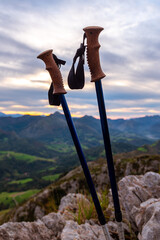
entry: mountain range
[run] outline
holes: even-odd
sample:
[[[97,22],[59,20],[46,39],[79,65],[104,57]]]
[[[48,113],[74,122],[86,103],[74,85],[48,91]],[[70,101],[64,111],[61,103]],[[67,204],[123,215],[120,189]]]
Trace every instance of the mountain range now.
[[[58,176],[66,172],[79,165],[79,161],[72,140],[64,115],[57,112],[48,116],[34,116],[26,115],[18,117],[4,116],[0,118],[0,161],[1,165],[0,172],[0,191],[11,191],[24,190],[32,188],[40,188],[45,186]],[[112,150],[114,154],[121,153],[123,154],[135,150],[139,153],[157,152],[158,144],[154,145],[155,142],[160,139],[160,116],[145,116],[147,117],[126,120],[122,119],[114,120],[108,119],[109,130],[111,136]],[[101,128],[100,120],[90,116],[85,116],[80,118],[73,118],[74,123],[87,161],[92,161],[105,156]],[[151,144],[151,149],[145,144]],[[18,182],[24,183],[19,185]]]
[[[65,119],[64,115],[57,112],[48,116],[34,116],[26,115],[14,118],[12,117],[0,117],[0,150],[8,150],[26,153],[45,157],[49,157],[56,154],[57,148],[63,152],[70,150],[73,146],[72,140]],[[114,120],[108,119],[109,130],[111,137],[113,151],[114,153],[130,151],[144,144],[150,144],[159,139],[160,139],[160,116],[147,116],[145,117],[126,120],[122,119]],[[93,116],[85,116],[80,118],[73,118],[79,138],[84,149],[89,149],[103,145],[100,120],[92,117]]]
[[[19,117],[23,115],[19,114],[6,114],[2,112],[0,112],[0,117],[9,117],[7,116],[15,117]]]
[[[63,142],[71,144],[71,139],[70,135],[65,119],[64,115],[59,113],[60,112],[56,112],[48,116],[34,116],[26,115],[19,117],[0,117],[0,129],[5,133],[9,134],[14,135],[20,138],[31,139],[41,142],[48,143],[52,143],[56,142],[56,144]],[[116,120],[108,119],[109,128],[112,142],[121,142],[128,143],[132,145],[137,146],[152,142],[160,139],[160,116],[148,116],[139,118],[129,119],[130,120],[118,119]],[[95,118],[91,116],[86,116],[79,118],[73,118],[79,137],[83,144],[89,147],[96,146],[102,143],[102,136],[101,131],[100,120]]]

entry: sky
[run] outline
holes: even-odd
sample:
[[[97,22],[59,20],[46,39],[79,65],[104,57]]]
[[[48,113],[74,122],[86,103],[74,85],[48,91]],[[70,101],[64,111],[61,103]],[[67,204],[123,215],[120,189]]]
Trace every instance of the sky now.
[[[61,107],[49,106],[48,101],[48,91],[51,81],[49,74],[45,69],[44,62],[36,58],[42,52],[49,49],[53,49],[53,53],[57,55],[57,57],[66,61],[66,65],[61,67],[61,72],[67,93],[66,97],[72,116],[76,116],[91,115],[95,117],[99,117],[95,89],[95,84],[91,82],[90,73],[87,64],[85,60],[85,87],[81,90],[70,90],[67,84],[67,77],[76,51],[82,41],[83,33],[83,28],[89,26],[100,26],[105,29],[100,33],[99,40],[101,47],[99,51],[102,70],[106,75],[102,82],[107,114],[111,119],[141,117],[147,115],[160,115],[160,21],[160,1],[156,0],[114,0],[110,1],[102,0],[83,0],[79,1],[71,0],[22,0],[0,0],[0,112],[8,114],[31,114],[35,115],[40,114],[46,115],[51,114],[58,110],[62,112]]]

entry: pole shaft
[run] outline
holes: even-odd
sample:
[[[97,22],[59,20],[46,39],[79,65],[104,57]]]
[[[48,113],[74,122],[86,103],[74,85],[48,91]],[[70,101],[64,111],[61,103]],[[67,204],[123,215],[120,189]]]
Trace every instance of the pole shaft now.
[[[60,95],[61,103],[64,113],[68,126],[69,127],[72,138],[75,145],[76,150],[80,161],[86,178],[91,195],[97,212],[99,221],[101,225],[105,225],[106,223],[106,221],[104,215],[102,211],[98,197],[93,183],[89,169],[84,155],[78,138],[75,127],[74,126],[66,100],[64,94]]]
[[[119,200],[117,187],[115,173],[113,159],[111,145],[110,139],[108,126],[106,113],[104,100],[102,87],[101,80],[100,80],[96,82],[95,83],[96,91],[98,104],[100,116],[102,130],[104,142],[106,156],[108,167],[109,176],[110,180],[112,193],[114,206],[115,210],[115,217],[117,222],[121,222],[122,220],[122,214],[121,212]]]

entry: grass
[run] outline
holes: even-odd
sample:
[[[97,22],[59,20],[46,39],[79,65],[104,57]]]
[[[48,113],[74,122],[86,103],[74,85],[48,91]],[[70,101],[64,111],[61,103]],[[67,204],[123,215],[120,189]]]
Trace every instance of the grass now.
[[[32,196],[40,191],[41,190],[35,189],[31,190],[28,190],[24,192],[11,192],[13,193],[4,192],[0,193],[0,205],[3,205],[3,209],[13,208],[14,207],[28,199]]]
[[[97,213],[92,199],[91,196],[88,196],[89,203],[87,203],[82,197],[78,203],[78,210],[74,215],[74,220],[78,222],[78,224],[82,224],[85,223],[86,220],[93,219],[97,219]],[[108,191],[107,189],[103,191],[99,197],[100,204],[103,212],[105,216],[106,220],[109,220],[109,213],[107,209],[109,204],[109,199],[107,195],[108,195]]]
[[[5,215],[6,214],[10,211],[10,209],[7,209],[0,211],[0,223],[1,221]]]
[[[15,198],[15,199],[19,204],[25,201],[31,197],[32,196],[39,192],[41,190],[35,189],[31,190],[29,190],[25,192],[22,192],[22,194],[18,194]]]
[[[8,212],[10,211],[10,209],[6,209],[1,211],[0,212],[0,219],[1,217],[2,216]]]
[[[42,177],[43,180],[50,181],[54,181],[60,177],[58,176],[62,175],[58,173],[59,174],[50,175]]]
[[[56,167],[51,167],[47,169],[51,171],[56,169]]]
[[[155,147],[157,144],[157,142],[156,142],[152,144],[151,147]]]
[[[86,204],[86,200],[85,202],[83,198],[81,199],[80,200],[78,204],[78,212],[76,213],[74,219],[75,217],[75,221],[79,224],[81,224],[85,223],[85,220],[88,220],[92,218],[94,213],[94,206],[93,202],[92,202],[88,204]]]
[[[144,147],[140,147],[136,150],[143,152],[147,152],[147,149],[143,148]]]
[[[8,183],[11,184],[25,184],[34,180],[31,178],[27,178],[25,179],[15,180]]]
[[[11,193],[3,192],[1,193],[0,194],[0,204],[4,204],[3,205],[5,209],[5,205],[7,210],[7,208],[11,208],[15,206],[15,204],[11,195]]]
[[[63,152],[64,153],[68,153],[72,151],[75,151],[74,147],[68,144],[63,144],[57,143],[59,144],[52,143],[52,144],[47,146],[48,149],[56,151],[60,153]]]
[[[31,163],[35,161],[42,161],[55,162],[55,160],[53,159],[44,158],[31,155],[22,153],[18,153],[11,151],[0,151],[0,160],[3,160],[5,156],[6,157],[9,159],[13,157],[14,158],[17,160],[25,161],[26,162]]]

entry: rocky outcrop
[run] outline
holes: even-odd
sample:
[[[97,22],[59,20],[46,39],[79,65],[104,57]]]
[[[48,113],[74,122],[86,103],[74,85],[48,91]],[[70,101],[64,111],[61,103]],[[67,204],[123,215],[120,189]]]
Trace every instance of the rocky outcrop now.
[[[44,217],[40,220],[38,220],[34,222],[27,222],[15,223],[11,222],[3,224],[0,228],[0,240],[55,240],[59,238],[60,240],[60,236],[61,232],[65,225],[65,222],[63,218],[60,214],[52,213],[50,213],[50,214]]]
[[[160,174],[151,172],[147,172],[145,175],[135,176],[128,176],[122,179],[119,183],[119,192],[121,200],[121,203],[125,211],[126,216],[131,225],[133,230],[137,232],[139,240],[145,240],[160,239],[160,227],[159,229],[160,223]]]
[[[154,240],[159,238],[160,240],[160,198],[158,199],[156,199],[152,198],[140,204],[140,207],[136,210],[135,221],[137,226],[139,230],[139,232],[138,236],[140,240],[145,240],[147,239]]]
[[[39,220],[32,222],[10,223],[3,224],[0,228],[0,240],[74,240],[72,239],[81,240],[105,240],[105,238],[103,232],[102,227],[98,225],[92,225],[88,223],[82,224],[83,225],[78,225],[78,223],[71,220],[65,222],[61,216],[57,214],[50,214]],[[112,237],[111,240],[113,239]]]
[[[68,195],[63,197],[61,200],[61,202],[58,211],[59,212],[63,215],[64,219],[69,220],[75,220],[75,216],[78,214],[79,206],[80,203],[86,206],[86,207],[90,205],[90,203],[88,199],[83,195],[81,194],[69,193]]]
[[[83,202],[83,206],[87,207],[92,203],[82,194],[69,193],[69,194],[61,199],[61,202],[57,213],[53,213],[43,216],[44,213],[37,207],[36,213],[37,220],[32,222],[9,222],[0,226],[0,240],[72,240],[74,239],[79,240],[105,240],[102,228],[92,219],[83,221],[85,222],[79,225],[76,221],[76,217],[79,213],[80,207],[80,203]],[[152,172],[148,172],[144,175],[134,176],[128,176],[124,178],[118,183],[120,200],[123,208],[123,219],[125,222],[123,225],[125,229],[125,233],[128,234],[129,238],[135,240],[137,239],[142,240],[155,240],[159,239],[160,233],[160,175]],[[111,221],[107,223],[112,239],[118,239],[117,234],[117,226],[115,222]],[[126,225],[128,221],[133,231],[129,233],[129,226]],[[110,199],[110,208],[112,207],[111,198]],[[45,196],[42,194],[41,199]],[[48,196],[48,192],[44,193]]]
[[[102,230],[102,227],[97,225],[91,225],[87,223],[80,225],[73,221],[67,221],[67,222],[64,229],[63,230],[61,236],[61,240],[74,240],[72,239],[81,240],[105,240],[105,237]],[[112,238],[110,239],[112,240]]]
[[[71,171],[62,178],[61,177],[60,183],[60,187],[65,191],[68,193],[73,193],[81,191],[88,189],[88,188],[84,175],[82,168],[81,166]],[[97,160],[99,161],[89,162],[88,161],[88,166],[90,170],[94,184],[97,190],[97,191],[101,191],[101,190],[106,188],[107,187],[105,186],[109,184],[109,179],[108,175],[107,166],[106,160],[102,159]]]
[[[48,213],[57,211],[60,203],[60,199],[69,193],[85,192],[83,193],[88,194],[88,187],[81,166],[71,171],[56,182],[52,184],[39,193],[34,196],[25,203],[2,216],[0,216],[0,224],[10,221],[20,222],[23,221],[33,221],[43,217],[43,216],[48,214]],[[155,171],[159,170],[160,156],[149,156],[149,155],[134,157],[133,156],[126,158],[125,154],[121,154],[115,157],[115,168],[117,180],[121,179],[126,175],[131,174],[136,175],[142,174],[150,170]],[[109,180],[107,170],[107,165],[106,160],[102,158],[94,162],[89,162],[88,165],[97,191],[100,192],[109,188]]]
[[[61,199],[61,202],[57,213],[51,213],[47,215],[42,217],[36,221],[32,222],[20,222],[22,223],[15,222],[11,222],[3,224],[0,228],[0,240],[50,240],[74,240],[72,239],[81,240],[105,240],[105,239],[102,227],[96,224],[93,220],[88,220],[83,224],[79,225],[78,223],[74,221],[78,213],[79,209],[79,203],[83,203],[86,207],[91,204],[85,196],[81,194],[73,194],[69,193],[69,194]],[[115,223],[109,221],[108,226],[109,230],[110,228],[110,233],[117,236],[117,228]]]
[[[154,172],[158,172],[159,167],[160,163],[160,155],[150,155],[139,153],[139,154],[134,151],[133,152],[127,153],[117,154],[119,155],[115,156],[115,165],[116,175],[119,180],[125,176],[132,175],[143,175],[147,172],[151,171]]]

